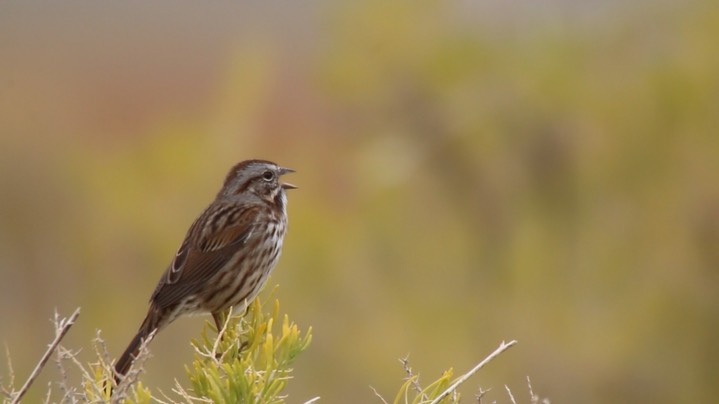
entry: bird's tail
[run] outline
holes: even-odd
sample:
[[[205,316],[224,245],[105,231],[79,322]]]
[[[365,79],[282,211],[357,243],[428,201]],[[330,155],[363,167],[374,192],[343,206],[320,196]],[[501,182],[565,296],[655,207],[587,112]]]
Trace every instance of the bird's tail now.
[[[154,335],[157,329],[156,313],[151,309],[143,322],[134,338],[130,342],[126,349],[117,361],[114,368],[115,370],[115,381],[119,384],[122,377],[126,375],[132,365],[140,352],[140,349],[144,341],[149,341]]]
[[[148,334],[141,329],[132,340],[124,352],[120,357],[115,365],[116,378],[117,380],[120,376],[124,376],[128,371],[138,354],[143,340],[147,338]]]

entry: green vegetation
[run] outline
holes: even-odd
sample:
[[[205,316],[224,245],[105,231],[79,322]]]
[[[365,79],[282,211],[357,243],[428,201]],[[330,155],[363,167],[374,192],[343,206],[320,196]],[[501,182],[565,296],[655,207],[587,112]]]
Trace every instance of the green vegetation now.
[[[47,402],[119,402],[146,404],[155,400],[192,403],[197,402],[274,404],[283,403],[285,398],[283,391],[286,385],[292,378],[292,365],[299,354],[309,346],[311,339],[311,327],[304,333],[285,315],[280,314],[279,301],[275,300],[271,311],[264,311],[259,298],[250,305],[247,314],[228,317],[220,334],[207,322],[202,331],[200,339],[192,342],[196,352],[194,361],[187,369],[187,382],[177,382],[172,399],[164,393],[153,392],[139,380],[144,371],[143,367],[150,355],[150,348],[146,344],[126,377],[112,389],[104,387],[114,379],[104,341],[98,336],[94,342],[97,362],[84,366],[69,349],[59,346],[56,360],[61,376],[50,387],[46,396]],[[10,366],[10,385],[2,387],[5,402],[11,402],[21,388],[12,385],[15,376]],[[81,370],[83,388],[78,388],[68,375],[68,365]],[[53,396],[53,390],[60,394]],[[62,327],[56,322],[57,329]]]
[[[172,395],[162,392],[154,392],[140,381],[145,363],[150,357],[149,343],[154,335],[141,346],[138,356],[125,376],[116,383],[106,346],[99,332],[93,343],[96,362],[84,366],[77,357],[78,351],[70,350],[59,344],[80,315],[78,308],[68,320],[55,315],[56,338],[22,387],[16,387],[12,363],[8,351],[8,381],[0,385],[0,392],[4,403],[18,403],[32,386],[53,353],[60,376],[50,384],[45,396],[45,402],[76,403],[106,403],[148,404],[153,402],[190,404],[200,402],[260,404],[282,404],[287,397],[283,389],[293,377],[292,365],[300,354],[309,346],[312,338],[311,327],[303,334],[285,313],[281,321],[279,301],[275,300],[271,313],[264,310],[258,297],[248,308],[247,313],[225,317],[223,329],[217,330],[206,322],[199,340],[192,340],[196,358],[191,365],[186,367],[188,382],[175,381]],[[446,370],[440,378],[424,388],[420,386],[418,374],[414,374],[406,358],[401,360],[407,375],[392,404],[450,404],[459,403],[460,395],[456,389],[494,358],[517,342],[504,343],[470,371],[453,381],[453,369]],[[69,365],[81,373],[81,382],[76,384],[68,372]],[[531,403],[539,403],[539,397],[534,395],[530,387]],[[383,402],[388,403],[375,389],[374,394]],[[318,402],[318,396],[305,403]],[[508,393],[514,403],[511,391],[507,388]],[[480,389],[479,402],[484,391]]]

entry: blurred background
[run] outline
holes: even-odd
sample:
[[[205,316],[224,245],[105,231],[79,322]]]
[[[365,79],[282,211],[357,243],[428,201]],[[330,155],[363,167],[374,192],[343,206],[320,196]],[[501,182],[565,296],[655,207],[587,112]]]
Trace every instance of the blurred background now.
[[[462,374],[506,339],[520,342],[463,386],[465,401],[470,403],[479,386],[492,389],[487,399],[508,402],[503,385],[511,387],[518,402],[529,402],[525,376],[531,376],[534,392],[555,402],[710,402],[719,394],[719,6],[713,0],[561,1],[380,1],[50,2],[34,0],[0,2],[0,339],[9,349],[20,385],[54,336],[50,320],[55,307],[65,316],[81,305],[83,314],[64,342],[91,360],[90,342],[100,328],[113,356],[121,352],[142,321],[152,289],[197,214],[211,201],[231,165],[246,158],[267,158],[297,170],[290,180],[301,188],[289,195],[290,228],[283,257],[271,280],[284,309],[302,328],[314,327],[314,342],[296,363],[296,378],[288,385],[289,403],[321,396],[324,403],[377,402],[370,385],[391,401],[405,376],[397,359],[408,355],[421,383],[433,380],[449,367]],[[167,391],[192,357],[189,339],[198,335],[205,317],[180,319],[154,341],[144,382]],[[31,392],[38,401],[56,371],[51,363]]]

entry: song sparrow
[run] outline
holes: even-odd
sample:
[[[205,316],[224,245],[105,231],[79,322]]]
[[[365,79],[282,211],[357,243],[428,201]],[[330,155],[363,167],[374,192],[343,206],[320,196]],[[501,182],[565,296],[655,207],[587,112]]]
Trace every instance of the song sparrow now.
[[[161,278],[150,299],[150,308],[138,332],[114,367],[118,377],[126,374],[143,341],[154,331],[162,329],[181,315],[208,312],[212,314],[218,330],[221,326],[222,313],[232,306],[241,308],[254,299],[278,261],[287,227],[286,200],[285,190],[297,188],[293,185],[279,182],[279,176],[294,171],[265,160],[248,160],[238,164],[231,169],[214,201],[204,210],[191,226],[173,260]]]

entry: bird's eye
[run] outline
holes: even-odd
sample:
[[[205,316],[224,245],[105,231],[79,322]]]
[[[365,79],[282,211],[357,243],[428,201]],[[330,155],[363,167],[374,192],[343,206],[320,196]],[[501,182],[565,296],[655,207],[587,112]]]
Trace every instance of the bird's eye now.
[[[262,178],[267,181],[270,181],[274,179],[274,174],[273,172],[268,170],[269,171],[265,171],[262,175]]]

